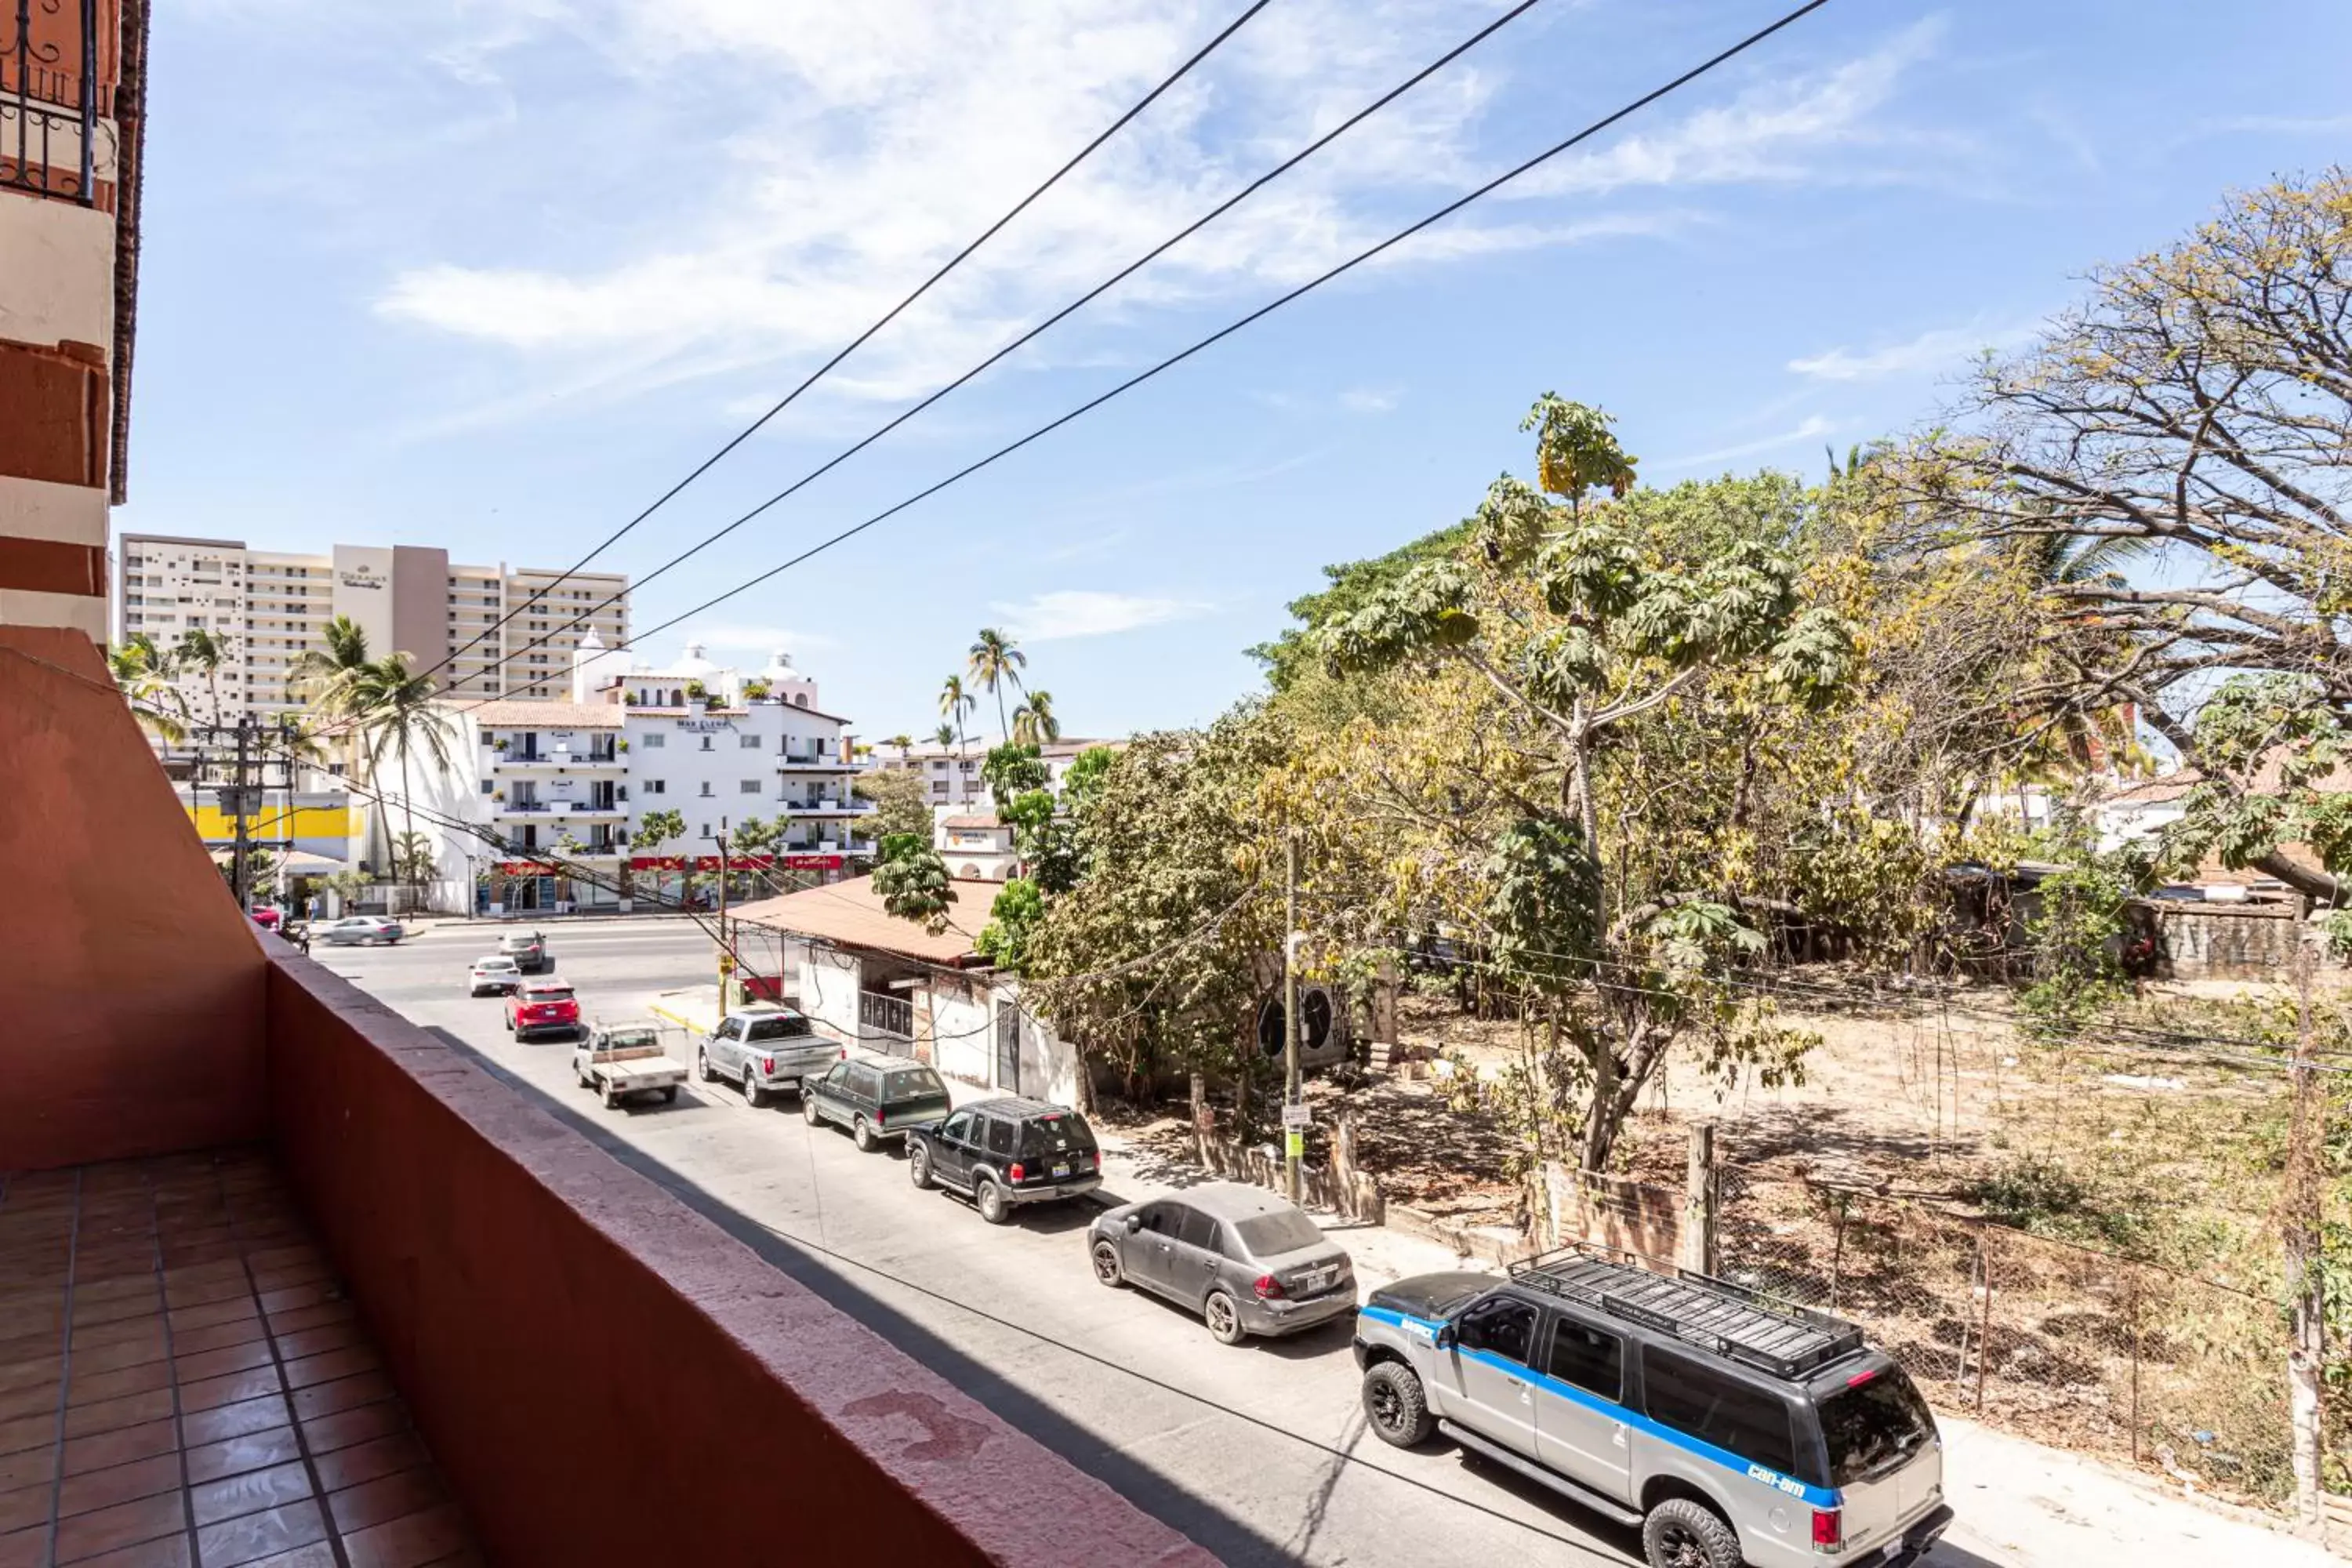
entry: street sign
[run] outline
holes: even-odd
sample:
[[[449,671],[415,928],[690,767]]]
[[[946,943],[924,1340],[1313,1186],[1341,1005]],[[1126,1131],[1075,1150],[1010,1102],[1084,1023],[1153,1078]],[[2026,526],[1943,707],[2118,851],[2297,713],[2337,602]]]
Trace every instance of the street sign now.
[[[1293,1131],[1286,1133],[1286,1158],[1294,1160],[1305,1158],[1305,1136],[1303,1131]]]
[[[1282,1125],[1287,1130],[1300,1131],[1314,1125],[1310,1107],[1303,1103],[1286,1104],[1282,1107]]]

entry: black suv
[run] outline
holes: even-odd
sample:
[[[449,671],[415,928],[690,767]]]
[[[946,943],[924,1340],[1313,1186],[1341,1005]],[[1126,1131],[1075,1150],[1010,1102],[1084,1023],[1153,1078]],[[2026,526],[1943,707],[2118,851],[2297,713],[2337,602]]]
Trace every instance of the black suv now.
[[[992,1224],[1006,1223],[1016,1206],[1077,1197],[1100,1186],[1100,1152],[1092,1131],[1083,1116],[1068,1108],[1026,1099],[1008,1097],[971,1104],[955,1111],[938,1124],[910,1128],[907,1137],[910,1179],[918,1188],[940,1185],[970,1196],[984,1219]]]

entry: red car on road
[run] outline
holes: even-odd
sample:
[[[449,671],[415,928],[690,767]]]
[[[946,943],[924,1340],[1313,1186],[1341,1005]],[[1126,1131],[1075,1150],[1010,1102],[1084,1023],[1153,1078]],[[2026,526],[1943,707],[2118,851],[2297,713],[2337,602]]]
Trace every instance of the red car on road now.
[[[575,1038],[580,1031],[581,1014],[574,992],[567,983],[557,981],[530,982],[509,996],[505,1008],[506,1029],[519,1040],[547,1033]]]

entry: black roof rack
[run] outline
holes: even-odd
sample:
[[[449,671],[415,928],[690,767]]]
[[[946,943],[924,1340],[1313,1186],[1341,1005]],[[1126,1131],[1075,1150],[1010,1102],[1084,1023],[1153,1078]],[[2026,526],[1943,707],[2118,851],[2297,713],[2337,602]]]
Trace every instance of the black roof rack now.
[[[1633,1256],[1591,1243],[1574,1243],[1509,1265],[1508,1275],[1515,1283],[1583,1303],[1782,1378],[1796,1378],[1862,1349],[1863,1329],[1842,1319],[1771,1299],[1760,1292],[1710,1276],[1677,1268],[1672,1275],[1654,1272],[1625,1260]]]

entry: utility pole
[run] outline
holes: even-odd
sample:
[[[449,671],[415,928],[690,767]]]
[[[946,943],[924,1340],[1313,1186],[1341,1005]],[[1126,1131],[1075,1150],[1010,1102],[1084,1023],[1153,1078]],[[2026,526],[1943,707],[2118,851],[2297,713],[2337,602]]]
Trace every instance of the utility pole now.
[[[718,962],[720,1013],[725,1014],[730,1006],[730,984],[735,967],[728,929],[729,893],[728,886],[729,842],[730,831],[730,818],[722,816],[719,832],[714,837],[719,847],[720,863],[718,883],[718,924],[720,951]]]
[[[240,915],[250,911],[249,881],[249,817],[246,809],[258,791],[248,792],[251,764],[251,715],[242,716],[236,728],[236,776],[237,795],[232,868],[232,889]]]
[[[2321,1152],[2324,1147],[2325,1091],[2320,1085],[2311,998],[2313,959],[2310,931],[2298,923],[2292,964],[2298,994],[2297,1037],[2292,1074],[2292,1110],[2279,1219],[2289,1300],[2288,1389],[2296,1514],[2306,1529],[2317,1529],[2323,1521],[2321,1460],[2323,1446],[2322,1388],[2325,1365],[2325,1315],[2321,1278],[2322,1198]]]
[[[1286,830],[1286,910],[1283,964],[1286,1079],[1285,1112],[1286,1195],[1294,1205],[1301,1202],[1301,1164],[1305,1143],[1304,1126],[1296,1121],[1302,1101],[1299,1055],[1300,1032],[1296,955],[1298,939],[1297,883],[1297,845],[1296,829]]]

